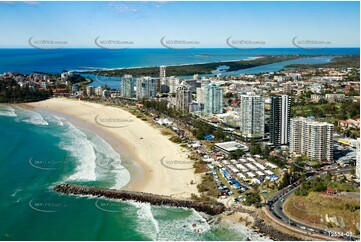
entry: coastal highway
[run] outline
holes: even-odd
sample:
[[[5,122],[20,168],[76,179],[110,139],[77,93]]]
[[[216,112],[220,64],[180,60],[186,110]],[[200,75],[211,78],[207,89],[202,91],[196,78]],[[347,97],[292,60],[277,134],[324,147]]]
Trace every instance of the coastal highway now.
[[[296,183],[296,184],[288,186],[289,187],[284,188],[276,193],[267,200],[267,205],[266,207],[269,211],[272,216],[283,223],[296,228],[304,230],[306,232],[314,234],[325,235],[330,237],[330,239],[338,238],[330,236],[330,231],[321,229],[316,227],[309,224],[304,224],[296,221],[287,216],[283,211],[284,204],[288,198],[292,196],[300,184]],[[344,169],[333,170],[329,172],[343,174],[348,173],[353,169],[351,168],[342,168]],[[352,240],[356,240],[356,238],[352,237],[342,238],[337,239]],[[312,176],[311,179],[312,179],[318,176]],[[324,173],[320,175],[322,176],[328,173]]]

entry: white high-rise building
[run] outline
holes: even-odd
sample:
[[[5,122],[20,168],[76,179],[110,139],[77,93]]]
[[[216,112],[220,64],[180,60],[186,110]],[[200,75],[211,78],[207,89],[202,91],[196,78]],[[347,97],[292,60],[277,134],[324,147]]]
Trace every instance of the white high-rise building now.
[[[166,83],[168,83],[169,89],[169,93],[176,93],[178,87],[179,87],[181,82],[180,79],[175,77],[176,76],[172,76],[170,77],[169,77]]]
[[[264,106],[265,104],[264,97],[256,94],[252,92],[249,92],[245,95],[240,96],[241,101],[240,114],[240,119],[241,123],[240,126],[240,130],[243,136],[248,137],[260,136],[264,136],[264,110],[265,110]]]
[[[286,145],[289,143],[290,123],[290,97],[287,95],[281,95],[277,96],[271,96],[271,115],[270,136],[270,140],[273,145],[277,146],[282,145]]]
[[[324,122],[318,122],[307,118],[301,117],[297,117],[292,119],[291,118],[290,137],[290,151],[294,153],[306,155],[309,159],[328,162],[333,161],[333,140],[332,142],[334,126],[331,124]]]
[[[124,76],[121,81],[120,86],[120,93],[121,97],[132,98],[135,96],[134,93],[134,80],[132,76],[133,75],[124,75]]]
[[[206,85],[204,91],[204,113],[207,115],[215,114],[219,114],[223,113],[223,89],[218,85],[214,83],[209,83],[211,84]]]
[[[155,98],[156,92],[156,79],[150,78],[152,77],[146,76],[148,77],[141,77],[137,79],[137,91],[136,95],[137,99],[142,99],[144,98],[148,99]]]
[[[95,90],[95,95],[100,96],[102,95],[103,88],[101,87],[96,87]]]
[[[164,82],[166,77],[166,66],[160,66],[160,75],[159,75],[161,82]]]
[[[210,84],[210,80],[208,79],[202,79],[201,83],[201,87],[196,88],[196,94],[197,102],[201,104],[204,104],[204,96],[205,88]]]
[[[191,90],[189,86],[183,83],[177,88],[176,95],[176,106],[177,108],[188,112],[189,110],[189,105],[191,104],[192,100],[192,95]]]

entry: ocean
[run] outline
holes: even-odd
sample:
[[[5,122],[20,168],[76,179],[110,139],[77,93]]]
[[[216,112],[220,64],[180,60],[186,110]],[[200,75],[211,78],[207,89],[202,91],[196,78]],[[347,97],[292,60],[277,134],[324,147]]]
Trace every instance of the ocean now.
[[[121,154],[116,153],[111,146],[98,136],[75,127],[66,120],[46,112],[26,109],[16,106],[0,105],[0,173],[1,181],[0,185],[1,193],[0,214],[3,219],[0,225],[0,240],[245,240],[249,238],[259,240],[265,238],[241,225],[233,226],[228,222],[214,223],[211,217],[191,209],[153,206],[149,204],[82,197],[60,195],[51,191],[52,186],[63,182],[92,185],[110,188],[123,188],[130,180],[130,174],[122,165]]]
[[[197,49],[177,50],[162,48],[164,49],[130,49],[118,50],[94,49],[62,49],[46,50],[30,48],[26,49],[0,49],[0,73],[7,72],[18,72],[26,74],[34,72],[60,73],[64,70],[77,70],[81,71],[98,69],[136,67],[167,65],[176,65],[224,61],[239,60],[262,55],[289,55],[293,54],[314,55],[356,54],[360,53],[360,48],[328,48],[311,50],[307,50],[299,48],[269,48],[246,50],[242,50],[230,48],[210,49]]]
[[[122,154],[118,154],[111,146],[98,136],[74,126],[66,120],[46,112],[25,109],[18,106],[0,105],[0,181],[0,212],[2,219],[0,226],[0,240],[245,240],[249,238],[253,240],[261,240],[265,238],[241,225],[233,226],[226,222],[218,223],[208,216],[189,209],[153,206],[149,204],[60,195],[50,191],[53,186],[63,182],[101,186],[109,188],[123,188],[130,180],[131,176],[129,172],[122,164]],[[322,49],[315,51],[308,51],[300,49],[263,49],[244,51],[232,49],[195,49],[182,51],[165,49],[133,49],[114,51],[99,49],[70,49],[50,50],[28,49],[0,49],[0,73],[7,72],[29,73],[34,72],[60,73],[64,70],[93,70],[97,68],[117,68],[198,63],[244,59],[266,54],[321,54],[325,56],[320,59],[314,59],[310,61],[324,63],[331,59],[326,55],[339,54],[359,54],[359,48],[351,49]],[[277,63],[250,70],[241,70],[245,73],[251,73],[281,69],[284,63]]]

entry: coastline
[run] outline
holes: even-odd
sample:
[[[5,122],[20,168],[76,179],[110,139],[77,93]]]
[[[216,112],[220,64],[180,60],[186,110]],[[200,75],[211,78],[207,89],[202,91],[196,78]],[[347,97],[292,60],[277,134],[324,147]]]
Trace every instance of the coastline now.
[[[132,191],[146,192],[155,194],[186,198],[193,193],[198,194],[196,183],[199,178],[194,172],[194,168],[190,169],[191,160],[187,157],[188,151],[176,144],[170,141],[167,136],[162,135],[160,130],[137,118],[130,113],[120,108],[82,101],[66,99],[67,98],[54,98],[43,101],[21,105],[26,108],[37,109],[43,111],[62,117],[78,128],[86,130],[99,136],[112,146],[113,149],[121,156],[122,164],[131,174],[131,181],[123,188]],[[161,161],[162,159],[168,161],[183,161],[189,165],[176,164],[178,169],[170,169],[164,166]],[[119,122],[128,122],[124,125],[111,127],[116,123],[104,123],[108,120],[114,120]],[[100,121],[104,121],[103,125]]]
[[[157,147],[165,144],[167,149],[176,149],[178,152],[184,150],[179,145],[169,141],[167,136],[163,135],[158,128],[154,127],[121,108],[83,101],[74,100],[63,98],[54,98],[43,101],[32,103],[20,104],[25,108],[44,111],[63,118],[78,128],[83,129],[97,135],[106,141],[121,157],[122,163],[131,175],[131,179],[129,183],[121,189],[132,191],[148,193],[169,196],[175,198],[189,198],[191,193],[198,194],[196,185],[193,185],[194,191],[190,193],[189,184],[185,181],[190,179],[195,176],[193,169],[176,170],[166,168],[160,161],[155,163],[143,158],[145,157],[159,157],[159,151],[162,151],[162,147]],[[280,240],[300,240],[300,238],[278,230],[273,227],[270,222],[266,222],[255,210],[249,210],[242,207],[230,213],[226,212],[217,216],[219,218],[231,224],[244,226],[248,230],[259,234],[267,239]],[[111,128],[100,125],[96,118],[99,115],[110,115],[124,121],[135,120],[128,126],[116,128]],[[142,140],[147,138],[151,137],[157,141],[151,145],[151,147],[144,148],[142,143],[138,150],[138,139]],[[175,160],[185,159],[182,153],[177,153],[171,158]],[[135,133],[123,132],[139,128],[140,125],[143,129]],[[177,172],[182,179],[176,179]],[[173,181],[167,184],[163,181]],[[169,184],[173,185],[168,187]]]
[[[246,57],[242,59],[227,60],[221,61],[201,62],[188,63],[171,65],[166,65],[169,66],[180,66],[195,65],[210,64],[215,63],[232,62],[245,61],[250,60],[254,60],[258,59],[263,58],[268,55],[256,55],[258,56]],[[70,72],[74,71],[72,72],[86,73],[84,74],[102,71],[108,71],[123,70],[132,69],[151,68],[157,68],[160,66],[138,66],[136,67],[128,67],[108,68],[94,68],[94,70],[83,70],[79,71],[75,70],[69,70]]]

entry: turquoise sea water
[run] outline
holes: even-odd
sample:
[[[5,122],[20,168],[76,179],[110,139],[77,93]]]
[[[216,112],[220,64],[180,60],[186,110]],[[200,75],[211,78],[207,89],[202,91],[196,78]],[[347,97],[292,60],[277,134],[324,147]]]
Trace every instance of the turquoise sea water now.
[[[78,129],[62,118],[42,112],[3,105],[0,105],[0,190],[0,212],[1,216],[0,231],[0,240],[233,240],[260,239],[259,235],[251,232],[241,225],[232,227],[227,223],[214,223],[212,218],[188,209],[151,206],[147,204],[104,200],[85,197],[76,197],[60,195],[52,192],[51,188],[56,184],[63,182],[94,185],[112,188],[121,188],[129,182],[130,174],[122,165],[121,154],[117,154],[112,147],[99,137],[84,130]],[[311,52],[300,49],[268,49],[245,51],[230,49],[196,49],[183,51],[163,49],[110,51],[99,49],[69,49],[48,51],[33,49],[0,49],[0,73],[11,71],[29,73],[34,71],[58,73],[65,69],[91,70],[95,68],[113,68],[147,66],[183,64],[235,60],[267,54],[356,54],[360,52],[358,48],[351,49],[325,49]],[[252,71],[262,72],[279,68],[282,63],[275,66],[264,66]],[[249,70],[243,70],[245,74]]]
[[[242,50],[230,48],[214,48],[175,50],[163,48],[161,49],[134,49],[116,50],[94,49],[66,49],[46,50],[27,48],[29,49],[0,49],[0,73],[7,72],[15,72],[28,73],[35,72],[60,73],[64,70],[91,70],[101,68],[116,68],[137,67],[167,65],[173,65],[199,63],[238,60],[263,55],[289,55],[293,54],[312,55],[360,54],[360,48],[328,48],[311,50],[307,50],[299,48],[266,48],[247,50]]]
[[[112,188],[120,188],[127,184],[130,178],[130,174],[122,165],[121,157],[101,138],[86,131],[78,129],[62,118],[44,112],[0,105],[0,175],[1,179],[0,188],[0,212],[2,219],[0,226],[0,240],[246,240],[246,238],[261,239],[258,234],[251,232],[241,225],[231,227],[226,221],[219,224],[212,223],[213,218],[189,209],[153,206],[147,204],[61,195],[52,192],[51,188],[56,184],[63,182],[94,185]]]

